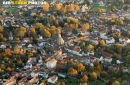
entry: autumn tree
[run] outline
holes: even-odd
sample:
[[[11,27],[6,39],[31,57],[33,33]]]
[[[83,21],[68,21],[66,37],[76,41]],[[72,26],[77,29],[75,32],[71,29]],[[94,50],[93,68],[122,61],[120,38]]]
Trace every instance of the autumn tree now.
[[[21,51],[20,50],[17,45],[16,47],[15,45],[14,49],[14,53],[17,54]]]
[[[80,80],[81,83],[86,83],[88,80],[88,76],[86,75],[84,75]]]
[[[61,85],[66,85],[65,82],[61,82]]]
[[[119,25],[123,25],[124,24],[123,20],[117,20],[117,24]]]
[[[51,33],[46,29],[42,29],[40,30],[43,36],[47,38],[50,38],[51,37]]]
[[[113,85],[119,85],[121,84],[117,81],[116,81],[111,84]]]
[[[78,71],[76,69],[72,68],[70,68],[68,72],[70,76],[77,76],[78,75]]]
[[[11,72],[13,70],[9,67],[7,67],[6,70],[7,72]]]
[[[30,28],[28,32],[28,35],[32,36],[36,36],[36,32],[34,28]]]
[[[66,8],[68,12],[70,12],[74,10],[74,5],[67,5]]]
[[[104,40],[100,40],[100,42],[99,42],[101,47],[107,46],[106,45],[106,44]]]
[[[92,72],[91,76],[90,74],[90,78],[92,81],[96,81],[97,80],[97,76],[96,72]]]
[[[26,32],[26,28],[22,26],[19,28],[19,30],[24,32],[25,33]]]
[[[74,9],[77,11],[80,11],[80,9],[79,5],[74,5]]]
[[[3,32],[3,28],[0,24],[0,32]]]
[[[40,11],[39,18],[43,18],[43,15]]]
[[[18,31],[16,35],[16,36],[21,38],[26,34],[22,31]]]
[[[61,10],[62,6],[61,4],[55,4],[54,8],[56,11]]]
[[[3,39],[3,34],[0,33],[0,41],[4,40]]]
[[[49,3],[48,2],[44,2],[42,5],[43,11],[48,12],[49,10]]]
[[[50,32],[52,36],[55,35],[56,35],[56,27],[55,26],[51,26],[50,28]]]
[[[85,66],[81,63],[77,64],[77,71],[80,72],[84,71],[85,70]]]
[[[82,27],[82,31],[86,31],[89,30],[89,24],[87,23],[85,24],[83,24]]]
[[[100,75],[102,76],[100,77],[106,77],[107,76],[107,72],[105,71],[101,71]]]
[[[3,38],[3,42],[6,42],[7,40],[7,38]]]
[[[59,21],[57,20],[55,20],[55,26],[58,27],[59,25]]]
[[[94,51],[94,46],[90,44],[89,44],[87,48],[89,52],[90,51]]]
[[[44,29],[44,25],[41,23],[36,23],[34,26],[34,27],[36,30],[37,31],[41,29]]]
[[[89,85],[86,83],[81,83],[78,85]]]

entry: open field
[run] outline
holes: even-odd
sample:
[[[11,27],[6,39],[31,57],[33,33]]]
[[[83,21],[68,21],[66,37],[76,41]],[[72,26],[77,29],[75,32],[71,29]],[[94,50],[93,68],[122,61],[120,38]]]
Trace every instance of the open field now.
[[[15,14],[17,10],[16,8],[7,8],[5,10],[8,12],[12,12],[10,13]]]
[[[105,6],[95,6],[95,8],[94,6],[92,10],[95,11],[97,11],[99,9],[106,9],[104,10],[109,11],[109,8]]]

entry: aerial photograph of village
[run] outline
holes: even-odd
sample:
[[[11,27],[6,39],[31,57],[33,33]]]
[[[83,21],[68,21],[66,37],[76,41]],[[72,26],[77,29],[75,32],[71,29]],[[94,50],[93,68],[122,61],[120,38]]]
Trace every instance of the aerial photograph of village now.
[[[130,0],[0,0],[0,85],[130,85]]]

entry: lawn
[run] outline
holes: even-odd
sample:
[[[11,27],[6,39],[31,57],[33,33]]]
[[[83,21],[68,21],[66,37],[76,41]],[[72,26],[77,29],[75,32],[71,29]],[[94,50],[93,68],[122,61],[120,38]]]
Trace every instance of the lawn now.
[[[7,8],[5,10],[8,12],[12,12],[10,13],[15,14],[17,10],[16,8]]]
[[[94,6],[96,7],[92,7],[94,8],[91,10],[96,11],[100,8],[101,9],[106,9],[104,10],[109,11],[109,8],[105,6]]]

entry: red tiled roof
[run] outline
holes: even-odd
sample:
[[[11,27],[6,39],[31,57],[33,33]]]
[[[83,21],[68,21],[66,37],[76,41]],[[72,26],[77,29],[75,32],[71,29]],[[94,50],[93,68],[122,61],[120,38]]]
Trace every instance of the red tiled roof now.
[[[104,52],[101,54],[105,57],[112,57],[112,54],[108,53],[109,52]]]

